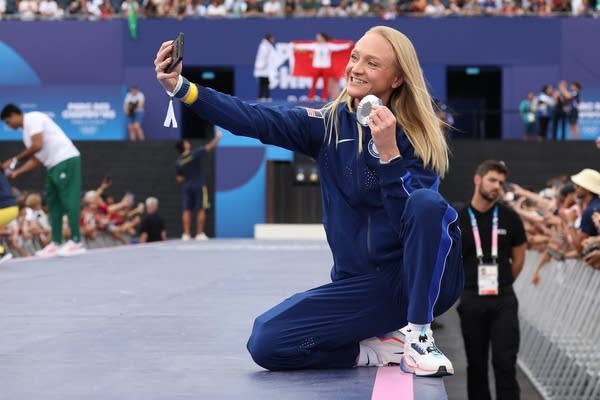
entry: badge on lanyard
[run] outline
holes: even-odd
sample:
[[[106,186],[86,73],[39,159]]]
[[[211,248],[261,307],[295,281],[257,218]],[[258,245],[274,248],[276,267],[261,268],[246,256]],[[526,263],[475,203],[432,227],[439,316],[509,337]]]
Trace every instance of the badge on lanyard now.
[[[478,295],[483,296],[498,295],[498,266],[497,262],[498,252],[498,205],[496,205],[493,210],[492,227],[492,238],[491,249],[492,263],[483,263],[483,254],[480,235],[476,219],[474,214],[470,207],[468,209],[469,216],[471,221],[472,230],[476,249],[476,254],[479,261],[478,272]]]
[[[478,295],[483,296],[498,295],[498,264],[480,264],[478,267]]]

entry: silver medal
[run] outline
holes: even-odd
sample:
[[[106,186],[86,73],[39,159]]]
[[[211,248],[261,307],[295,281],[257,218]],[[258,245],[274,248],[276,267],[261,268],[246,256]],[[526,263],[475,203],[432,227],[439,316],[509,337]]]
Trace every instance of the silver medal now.
[[[383,101],[374,95],[366,95],[360,102],[357,108],[356,115],[359,123],[364,126],[368,126],[369,118],[374,104],[375,105],[382,105]]]

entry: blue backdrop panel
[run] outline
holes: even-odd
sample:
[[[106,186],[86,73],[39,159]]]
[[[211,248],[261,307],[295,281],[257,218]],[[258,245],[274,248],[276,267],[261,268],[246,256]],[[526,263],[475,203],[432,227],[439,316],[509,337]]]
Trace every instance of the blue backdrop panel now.
[[[42,111],[52,117],[72,140],[123,140],[126,136],[126,124],[122,106],[125,89],[118,85],[90,86],[55,86],[44,85],[40,86],[7,87],[0,88],[0,105],[13,102],[25,112],[32,111]],[[22,132],[11,130],[3,123],[0,132],[0,140],[22,140]]]
[[[265,208],[265,148],[261,146],[241,147],[225,146],[217,148],[216,159],[216,186],[215,201],[217,205],[215,212],[215,229],[217,237],[252,237],[254,224],[264,222]]]
[[[65,21],[3,21],[0,25],[0,41],[13,48],[35,71],[44,84],[115,84],[120,85],[123,81],[123,43],[127,38],[126,23],[122,21],[85,21],[69,20]],[[5,64],[1,58],[0,70],[13,68],[13,65]],[[153,57],[144,59],[151,64]]]
[[[24,58],[8,45],[0,41],[0,59],[5,67],[0,69],[0,85],[37,85],[40,83],[40,79],[37,74]]]
[[[215,212],[215,229],[217,237],[253,237],[254,224],[265,222],[266,160],[292,161],[293,157],[293,152],[275,146],[265,145],[255,139],[234,135],[225,129],[218,127],[223,134],[216,153],[216,173],[215,182],[216,186],[215,201],[217,205]]]

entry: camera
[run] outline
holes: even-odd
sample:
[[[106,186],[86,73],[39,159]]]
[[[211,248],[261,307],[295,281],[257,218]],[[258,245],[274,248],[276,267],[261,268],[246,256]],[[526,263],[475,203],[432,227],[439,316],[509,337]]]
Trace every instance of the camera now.
[[[594,243],[587,247],[582,250],[581,254],[582,258],[584,258],[588,255],[596,250],[600,250],[600,244],[596,243]]]
[[[133,102],[129,102],[127,105],[127,115],[131,117],[132,116],[135,114],[135,110],[137,109],[138,103],[137,101]]]

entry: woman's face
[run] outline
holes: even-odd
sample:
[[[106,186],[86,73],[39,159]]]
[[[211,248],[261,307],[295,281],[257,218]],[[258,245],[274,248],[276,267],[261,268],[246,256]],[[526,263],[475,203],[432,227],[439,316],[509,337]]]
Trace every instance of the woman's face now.
[[[367,33],[357,42],[351,54],[350,59],[346,67],[347,92],[354,99],[355,105],[365,96],[369,94],[377,96],[387,105],[391,93],[403,83],[403,79],[400,75],[396,68],[394,51],[391,45],[380,35],[376,33]]]

